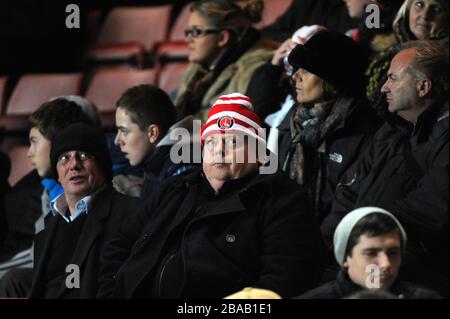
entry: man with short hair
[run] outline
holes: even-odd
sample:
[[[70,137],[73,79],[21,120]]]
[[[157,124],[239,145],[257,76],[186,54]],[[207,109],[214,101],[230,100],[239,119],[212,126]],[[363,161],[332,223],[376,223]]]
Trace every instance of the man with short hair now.
[[[177,175],[191,168],[181,163],[176,164],[170,158],[170,150],[176,141],[169,138],[170,132],[177,128],[186,128],[192,131],[192,116],[176,123],[176,113],[174,105],[167,94],[158,87],[151,85],[140,85],[128,89],[117,102],[116,119],[117,134],[114,143],[119,146],[131,165],[135,167],[141,167],[144,173],[144,182],[140,198],[148,198],[165,178]]]
[[[266,149],[259,118],[253,110],[251,100],[247,97],[237,93],[220,97],[209,112],[208,121],[202,126],[203,160],[202,169],[183,176],[176,176],[163,183],[157,193],[152,194],[147,206],[135,219],[126,224],[109,244],[103,256],[105,262],[100,297],[143,298],[222,298],[235,293],[234,298],[251,295],[255,299],[263,296],[280,297],[289,297],[313,287],[321,274],[321,245],[318,229],[303,189],[281,172],[270,175],[260,173]]]
[[[334,235],[334,255],[341,269],[336,280],[315,289],[301,296],[300,299],[335,299],[344,298],[366,289],[371,289],[388,291],[399,298],[410,299],[426,299],[439,298],[438,294],[428,290],[409,283],[399,281],[398,276],[403,255],[407,245],[407,237],[404,229],[397,219],[386,210],[376,207],[364,207],[355,210],[346,215],[338,226]]]
[[[322,233],[330,245],[331,237],[337,225],[347,212],[357,207],[366,206],[379,206],[391,212],[402,224],[408,233],[410,240],[403,264],[401,274],[404,279],[422,284],[438,291],[444,296],[448,296],[448,279],[449,257],[448,251],[449,159],[448,58],[448,49],[435,41],[416,41],[408,44],[392,59],[388,74],[388,79],[382,88],[389,105],[390,116],[376,134],[370,147],[354,169],[350,171],[337,187],[331,213],[322,225]]]
[[[15,185],[9,194],[5,195],[5,209],[9,222],[10,231],[6,238],[4,247],[0,254],[2,262],[0,266],[0,297],[18,297],[27,295],[31,284],[33,261],[33,254],[32,242],[34,235],[44,229],[44,218],[50,211],[50,201],[63,192],[61,187],[50,171],[50,151],[52,139],[69,125],[77,122],[92,123],[92,118],[86,114],[78,104],[61,97],[45,102],[34,112],[29,117],[29,139],[30,145],[27,156],[35,170],[28,174]]]
[[[69,126],[53,139],[50,154],[51,171],[57,178],[62,187],[64,192],[53,200],[51,206],[52,214],[47,215],[45,229],[35,236],[35,260],[33,282],[30,294],[32,298],[92,298],[96,296],[98,285],[98,272],[100,268],[99,256],[106,242],[114,233],[126,217],[133,212],[137,205],[137,200],[116,192],[111,185],[112,173],[112,164],[107,147],[105,136],[99,128],[82,123],[78,123]]]

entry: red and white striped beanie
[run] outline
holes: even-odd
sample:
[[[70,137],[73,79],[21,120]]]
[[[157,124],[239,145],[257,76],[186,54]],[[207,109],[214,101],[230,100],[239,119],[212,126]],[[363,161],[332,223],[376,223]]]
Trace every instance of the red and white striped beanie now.
[[[212,107],[208,114],[208,120],[202,127],[200,132],[202,145],[207,136],[218,133],[243,133],[253,137],[265,144],[266,144],[264,131],[261,126],[261,122],[258,115],[253,110],[253,101],[248,97],[238,93],[231,93],[233,94],[224,95],[218,98],[218,99]]]

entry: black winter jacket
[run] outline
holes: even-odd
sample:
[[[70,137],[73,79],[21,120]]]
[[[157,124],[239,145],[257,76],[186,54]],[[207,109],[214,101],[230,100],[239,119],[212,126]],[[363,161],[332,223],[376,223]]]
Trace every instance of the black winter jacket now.
[[[180,252],[177,266],[182,282],[181,286],[170,292],[172,298],[222,298],[249,286],[272,290],[284,297],[290,297],[314,287],[321,273],[322,247],[313,216],[310,211],[304,191],[282,173],[271,175],[256,175],[243,183],[238,180],[225,183],[219,194],[215,194],[200,170],[185,176],[176,176],[166,181],[162,186],[159,194],[154,194],[146,209],[133,221],[124,225],[117,236],[108,245],[103,257],[105,267],[102,277],[102,286],[99,297],[140,298],[164,298],[153,287],[168,286],[164,272],[170,260],[169,248],[179,247]],[[200,190],[206,187],[211,188],[209,201],[202,200],[199,205]]]
[[[69,263],[80,266],[80,290],[76,292],[76,296],[82,298],[95,298],[98,290],[99,284],[100,256],[106,242],[112,238],[121,224],[135,212],[140,203],[138,199],[126,196],[117,192],[109,185],[104,188],[96,197],[92,207],[89,212],[75,250]],[[35,258],[34,269],[33,282],[30,294],[30,298],[43,298],[45,294],[44,290],[46,283],[44,278],[49,258],[50,250],[53,241],[57,240],[54,235],[59,224],[65,222],[63,219],[54,217],[50,212],[46,218],[46,222],[45,229],[36,235],[35,239],[34,254]],[[56,298],[70,298],[74,296],[74,291],[62,284]]]
[[[364,289],[351,281],[346,271],[342,270],[338,274],[336,280],[325,284],[298,297],[298,299],[337,299],[346,298]],[[441,299],[441,296],[435,292],[407,282],[402,282],[397,280],[392,286],[389,292],[400,299]]]
[[[408,250],[404,261],[405,273],[409,273],[406,268],[411,268],[411,275],[404,279],[426,285],[444,294],[446,292],[437,286],[444,283],[448,293],[448,276],[449,258],[448,249],[449,193],[449,133],[448,102],[431,107],[420,116],[415,127],[397,116],[391,121],[384,124],[377,133],[372,144],[363,158],[347,175],[337,189],[331,213],[322,225],[322,232],[330,248],[334,231],[341,219],[353,209],[364,206],[376,206],[384,208],[394,214],[404,226],[408,236]],[[425,276],[430,276],[434,278],[424,281]]]
[[[354,98],[348,112],[339,124],[326,138],[326,149],[324,155],[315,150],[305,147],[305,171],[306,177],[305,186],[308,191],[311,203],[320,222],[326,217],[330,210],[336,187],[339,181],[344,175],[347,170],[361,157],[365,150],[370,144],[375,133],[380,124],[380,119],[370,107],[365,99],[359,100]],[[295,107],[290,110],[283,122],[278,128],[280,130],[279,145],[279,159],[282,166],[284,163],[292,142],[290,127],[290,121]],[[322,176],[322,188],[319,192],[319,200],[318,205],[314,203],[314,194],[317,181],[317,167],[320,165],[325,173]],[[335,103],[341,103],[340,98]]]

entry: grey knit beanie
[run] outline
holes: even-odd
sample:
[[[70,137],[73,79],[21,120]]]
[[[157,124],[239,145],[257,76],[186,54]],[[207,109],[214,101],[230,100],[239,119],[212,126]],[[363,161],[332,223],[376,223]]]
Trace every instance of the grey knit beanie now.
[[[352,211],[345,216],[338,225],[334,234],[334,252],[336,260],[340,266],[344,267],[345,258],[345,254],[349,238],[352,232],[355,225],[364,217],[370,214],[374,213],[378,213],[386,215],[392,218],[399,228],[402,241],[402,254],[405,251],[407,242],[407,236],[405,230],[395,216],[383,209],[378,207],[362,207]]]

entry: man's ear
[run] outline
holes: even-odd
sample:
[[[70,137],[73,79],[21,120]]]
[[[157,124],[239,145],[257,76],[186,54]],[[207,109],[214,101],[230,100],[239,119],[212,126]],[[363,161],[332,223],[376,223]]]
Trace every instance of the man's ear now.
[[[416,87],[419,97],[423,98],[424,97],[428,95],[432,87],[432,83],[430,79],[424,79],[422,80],[418,80],[416,86]]]
[[[147,133],[148,139],[151,144],[155,144],[159,139],[160,135],[160,130],[159,126],[155,124],[150,124],[147,129]]]
[[[220,47],[224,47],[228,45],[231,41],[231,38],[232,36],[229,30],[222,30],[221,32],[220,30],[218,46]]]
[[[349,256],[347,256],[346,255],[345,260],[343,264],[344,268],[348,269],[349,265],[349,260],[348,262],[349,258],[352,258]]]

